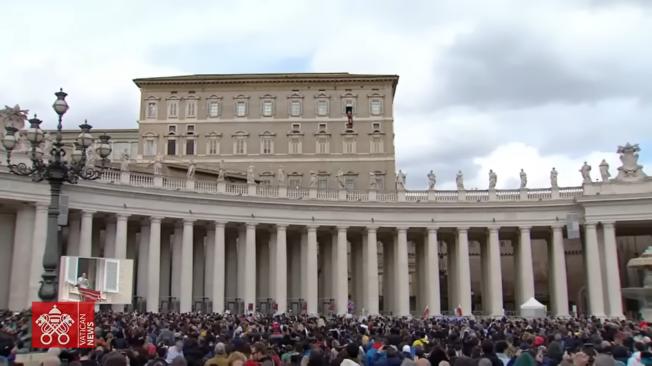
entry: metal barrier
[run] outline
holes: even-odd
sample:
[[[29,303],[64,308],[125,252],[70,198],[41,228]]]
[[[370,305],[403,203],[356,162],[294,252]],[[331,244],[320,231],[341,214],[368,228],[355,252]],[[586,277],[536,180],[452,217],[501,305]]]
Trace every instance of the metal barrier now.
[[[226,310],[233,314],[243,314],[245,309],[243,299],[239,298],[227,298],[226,301]]]
[[[179,300],[175,297],[169,296],[171,297],[166,297],[161,300],[160,307],[160,312],[163,313],[171,313],[176,312],[177,314],[180,310],[180,305]]]
[[[288,299],[288,309],[291,310],[293,314],[302,314],[305,312],[307,304],[306,303],[304,299],[300,298],[295,298],[293,299]]]
[[[144,297],[140,296],[135,296],[133,299],[131,306],[131,311],[135,311],[141,313],[145,313],[146,311],[146,300]]]
[[[272,314],[275,312],[273,308],[274,302],[275,301],[271,298],[261,298],[256,300],[256,306],[257,312],[264,314]]]
[[[193,312],[210,313],[212,310],[212,301],[207,297],[202,297],[194,300],[193,305]]]

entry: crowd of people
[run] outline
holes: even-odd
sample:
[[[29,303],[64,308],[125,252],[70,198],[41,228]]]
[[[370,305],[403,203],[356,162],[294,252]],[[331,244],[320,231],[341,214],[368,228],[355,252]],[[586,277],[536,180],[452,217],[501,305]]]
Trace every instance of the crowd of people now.
[[[553,366],[559,365],[574,366],[652,366],[651,338],[647,324],[622,320],[607,321],[593,318],[533,319],[504,318],[500,319],[438,318],[355,317],[350,315],[337,317],[281,316],[253,315],[245,316],[191,313],[184,314],[122,313],[101,312],[96,314],[96,348],[75,350],[49,349],[39,362],[44,366],[65,365],[139,365],[242,366]],[[19,314],[1,313],[2,335],[0,360],[11,365],[30,323],[28,313]]]

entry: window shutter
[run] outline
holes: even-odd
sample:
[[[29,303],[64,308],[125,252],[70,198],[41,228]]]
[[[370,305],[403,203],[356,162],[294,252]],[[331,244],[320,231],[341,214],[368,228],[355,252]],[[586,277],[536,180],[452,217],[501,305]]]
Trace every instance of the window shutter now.
[[[118,281],[119,273],[119,261],[117,260],[105,259],[105,267],[104,290],[106,292],[111,292],[115,293],[119,292],[119,285]]]
[[[66,265],[65,281],[73,285],[77,284],[78,259],[78,258],[79,257],[65,257]]]

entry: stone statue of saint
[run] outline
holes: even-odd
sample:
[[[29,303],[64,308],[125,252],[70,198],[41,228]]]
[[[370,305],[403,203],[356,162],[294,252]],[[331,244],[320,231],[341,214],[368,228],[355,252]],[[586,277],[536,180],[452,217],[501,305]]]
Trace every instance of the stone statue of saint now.
[[[462,171],[460,170],[459,170],[456,176],[456,182],[457,190],[462,191],[460,190],[464,190],[463,175]]]
[[[520,189],[522,189],[526,188],[527,184],[527,176],[523,169],[521,169],[520,172]]]
[[[405,189],[406,177],[405,173],[402,172],[402,170],[399,170],[396,177],[396,186],[397,190],[402,191],[406,190]]]
[[[247,184],[255,184],[255,178],[254,169],[253,165],[250,165],[247,170]]]
[[[608,182],[608,181],[610,177],[609,168],[609,164],[607,163],[605,159],[603,159],[599,166],[602,182]]]
[[[129,170],[129,154],[128,154],[126,149],[125,149],[122,154],[121,157],[120,168],[121,172],[128,172]]]
[[[336,177],[338,184],[339,189],[344,189],[346,185],[345,184],[344,177],[344,173],[341,169],[339,170],[338,171]]]
[[[316,172],[312,170],[310,170],[309,173],[310,176],[309,181],[309,188],[317,188],[317,184],[318,180]]]
[[[590,183],[592,182],[590,174],[591,170],[591,166],[587,164],[586,160],[583,165],[580,170],[579,170],[582,176],[583,182],[584,183]]]
[[[217,181],[220,182],[224,182],[225,178],[225,175],[224,162],[222,159],[219,164],[218,171],[218,176]]]
[[[154,175],[158,176],[162,175],[162,159],[161,155],[157,155],[153,165]]]
[[[283,169],[281,168],[279,168],[277,172],[277,180],[278,186],[285,186],[286,184],[286,175]]]
[[[191,160],[187,170],[187,173],[186,178],[189,180],[193,180],[195,176],[195,172],[196,168],[194,161],[195,160]]]
[[[558,173],[554,167],[553,167],[550,173],[550,183],[552,188],[558,188],[558,184],[557,179]]]
[[[431,171],[427,174],[428,184],[428,190],[434,190],[436,183],[436,176],[433,171],[434,170],[429,170]]]
[[[643,180],[647,177],[646,173],[643,170],[643,166],[638,163],[640,148],[638,144],[634,144],[626,143],[626,146],[618,146],[617,154],[619,152],[622,166],[618,167],[618,174],[616,178],[617,181],[631,182],[635,182]]]
[[[490,168],[489,175],[489,190],[495,190],[497,182],[497,174],[491,169]]]
[[[377,188],[376,175],[374,171],[369,171],[369,181],[368,188],[371,190],[376,190]]]

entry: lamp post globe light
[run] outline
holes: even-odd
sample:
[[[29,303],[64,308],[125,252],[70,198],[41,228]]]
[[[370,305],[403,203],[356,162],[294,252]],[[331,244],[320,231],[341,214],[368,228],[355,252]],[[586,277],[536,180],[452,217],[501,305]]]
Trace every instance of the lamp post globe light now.
[[[75,141],[71,156],[70,163],[64,160],[66,153],[62,139],[62,118],[69,108],[65,98],[67,94],[62,89],[54,94],[57,98],[52,106],[58,117],[58,123],[48,162],[43,161],[44,152],[40,146],[45,141],[44,132],[39,128],[42,121],[35,117],[28,120],[30,126],[24,129],[23,133],[29,143],[28,157],[31,161],[31,167],[23,162],[17,163],[12,163],[11,155],[18,143],[17,128],[10,125],[5,126],[6,132],[2,142],[7,154],[7,164],[11,173],[22,176],[30,176],[34,182],[48,181],[50,188],[51,199],[48,209],[47,234],[43,259],[43,270],[42,279],[38,294],[40,299],[47,302],[56,301],[58,288],[57,271],[61,248],[58,229],[59,204],[61,189],[64,182],[75,184],[81,179],[88,180],[94,180],[99,178],[104,170],[108,168],[110,162],[108,158],[111,153],[110,137],[106,134],[101,136],[96,148],[97,155],[101,158],[100,167],[87,165],[87,149],[93,145],[93,137],[90,132],[92,126],[85,121],[80,126],[81,132]]]

